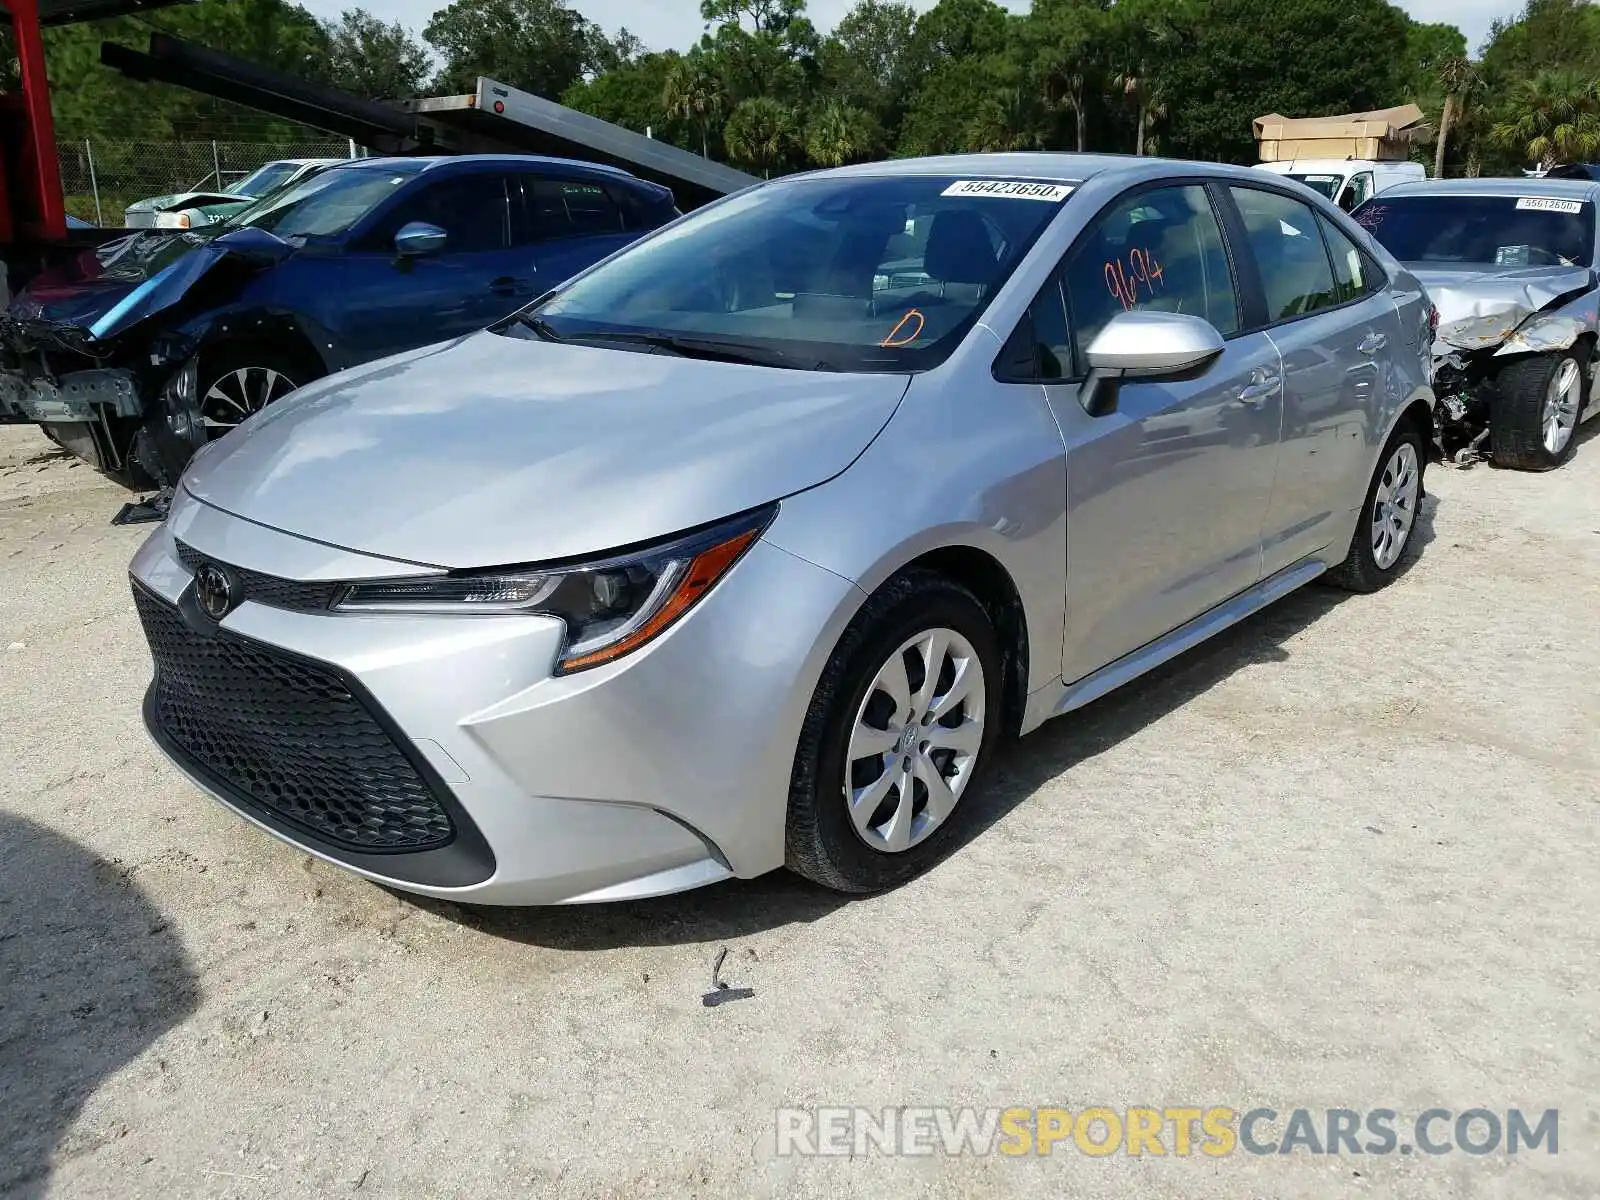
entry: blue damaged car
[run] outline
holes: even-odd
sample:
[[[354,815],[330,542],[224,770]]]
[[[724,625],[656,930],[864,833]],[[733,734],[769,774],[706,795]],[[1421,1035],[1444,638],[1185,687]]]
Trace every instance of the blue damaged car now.
[[[671,190],[608,166],[552,158],[490,155],[356,160],[329,168],[260,200],[223,225],[199,232],[139,232],[87,251],[70,265],[37,276],[0,317],[0,423],[38,423],[54,441],[130,488],[170,487],[195,449],[299,386],[327,373],[485,327],[677,215]]]

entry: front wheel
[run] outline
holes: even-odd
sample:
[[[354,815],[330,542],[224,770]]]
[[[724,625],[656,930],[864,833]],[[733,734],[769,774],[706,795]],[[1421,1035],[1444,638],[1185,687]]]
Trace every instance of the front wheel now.
[[[1327,580],[1334,585],[1359,594],[1377,591],[1397,576],[1413,535],[1424,494],[1425,458],[1421,435],[1411,420],[1403,420],[1381,454],[1362,507],[1360,519],[1345,561],[1327,573]]]
[[[903,883],[934,861],[964,809],[961,805],[994,752],[1002,722],[1002,685],[998,640],[987,612],[970,590],[931,572],[910,571],[877,591],[850,625],[821,676],[803,727],[792,774],[785,857],[790,869],[824,886],[852,894],[878,891]]]
[[[269,346],[245,344],[228,346],[202,357],[199,378],[199,401],[208,438],[220,437],[254,414],[320,375],[321,371],[301,359]]]
[[[1584,355],[1580,347],[1562,352],[1529,356],[1507,364],[1498,375],[1490,415],[1490,442],[1492,457],[1497,466],[1540,472],[1558,467],[1570,459],[1575,447],[1575,434],[1584,399]]]

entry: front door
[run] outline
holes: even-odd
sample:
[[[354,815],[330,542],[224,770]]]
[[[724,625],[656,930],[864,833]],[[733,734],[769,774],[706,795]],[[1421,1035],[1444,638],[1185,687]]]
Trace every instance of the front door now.
[[[1281,360],[1265,333],[1242,333],[1238,294],[1211,196],[1202,185],[1141,190],[1110,206],[1068,254],[1062,277],[1075,359],[1082,368],[1086,347],[1115,313],[1133,308],[1194,314],[1209,320],[1226,338],[1224,353],[1195,379],[1121,383],[1114,411],[1091,417],[1080,383],[1048,384],[1045,389],[1066,441],[1068,513],[1064,679],[1072,682],[1161,636],[1255,584],[1260,578],[1262,524],[1272,490],[1282,419]]]
[[[423,180],[414,192],[404,195],[348,255],[341,332],[353,363],[473,332],[494,322],[525,300],[531,289],[513,260],[527,258],[526,251],[516,252],[510,247],[510,219],[505,177],[497,174],[467,174],[434,181]],[[393,250],[394,234],[411,222],[423,222],[444,229],[448,240],[440,253],[400,260]]]

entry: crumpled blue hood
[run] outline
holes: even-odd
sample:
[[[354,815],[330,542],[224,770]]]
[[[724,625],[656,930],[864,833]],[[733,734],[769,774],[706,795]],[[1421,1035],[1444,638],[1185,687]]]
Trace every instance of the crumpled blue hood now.
[[[71,263],[38,276],[13,302],[8,314],[19,321],[43,321],[80,326],[96,340],[108,340],[155,314],[178,303],[200,278],[229,256],[240,256],[262,266],[272,265],[293,253],[293,247],[267,231],[245,227],[214,236],[180,233],[139,233],[87,250]]]

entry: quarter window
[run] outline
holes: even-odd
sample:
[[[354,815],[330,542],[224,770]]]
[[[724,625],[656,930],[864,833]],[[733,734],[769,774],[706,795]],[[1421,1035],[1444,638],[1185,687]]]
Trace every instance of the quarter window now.
[[[1376,289],[1376,272],[1369,260],[1348,237],[1331,222],[1323,218],[1318,218],[1334,268],[1336,298],[1341,304],[1370,293]]]
[[[1338,304],[1336,285],[1315,215],[1309,206],[1278,193],[1237,186],[1230,189],[1245,224],[1248,240],[1258,266],[1266,298],[1269,322],[1277,322],[1309,314]]]
[[[1080,362],[1090,342],[1117,313],[1132,310],[1173,312],[1201,316],[1226,335],[1236,332],[1240,325],[1234,284],[1219,225],[1204,187],[1186,186],[1138,192],[1105,211],[1069,255],[1063,270],[1073,335]]]

